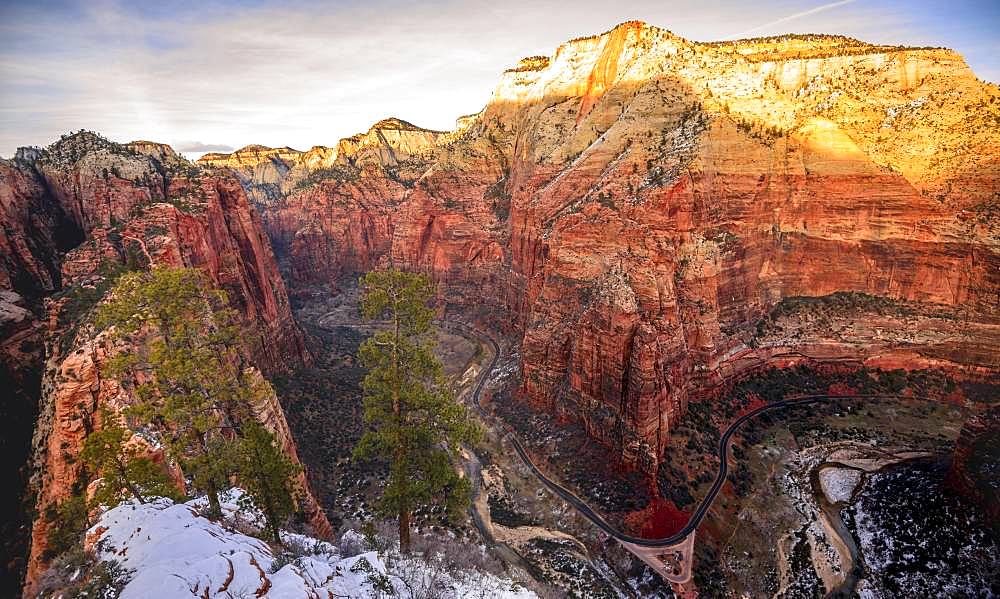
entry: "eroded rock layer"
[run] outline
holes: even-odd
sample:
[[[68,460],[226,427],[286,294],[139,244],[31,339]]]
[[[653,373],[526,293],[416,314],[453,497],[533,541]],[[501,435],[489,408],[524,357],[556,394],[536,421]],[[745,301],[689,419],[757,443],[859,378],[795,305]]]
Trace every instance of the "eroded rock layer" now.
[[[311,360],[291,313],[287,293],[268,240],[240,182],[224,170],[196,169],[175,155],[169,147],[143,141],[123,147],[86,132],[67,137],[43,151],[24,152],[14,161],[0,161],[0,195],[3,199],[5,259],[0,272],[4,331],[12,334],[4,343],[4,365],[14,381],[29,391],[32,383],[25,373],[41,376],[37,425],[34,433],[31,487],[40,516],[34,521],[26,589],[44,567],[49,523],[41,514],[73,494],[84,492],[79,454],[85,435],[101,425],[96,416],[102,406],[118,411],[134,400],[118,381],[102,376],[103,366],[118,353],[134,351],[139,340],[113,342],[89,323],[90,311],[106,291],[115,270],[153,266],[182,266],[203,269],[214,284],[226,291],[243,324],[242,367],[274,373]],[[273,431],[291,457],[297,452],[276,396],[271,395],[253,407],[256,417]],[[320,536],[331,532],[322,511],[307,489],[304,500],[305,512]]]
[[[304,152],[288,148],[271,148],[259,145],[247,146],[229,154],[209,153],[199,158],[198,164],[231,169],[244,185],[251,200],[260,208],[274,205],[291,192],[328,177],[354,178],[361,170],[374,169],[395,179],[418,176],[427,165],[420,158],[443,137],[444,133],[420,128],[400,119],[390,118],[375,123],[367,132],[343,139],[334,147],[316,146]]]
[[[904,316],[891,321],[878,348],[899,362],[948,364],[973,374],[997,370],[997,306],[1000,295],[1000,135],[1000,90],[975,78],[958,53],[945,49],[877,46],[838,36],[794,36],[709,44],[692,42],[640,22],[561,45],[552,56],[526,59],[504,73],[488,106],[422,152],[415,178],[384,167],[325,173],[325,180],[306,180],[265,211],[264,222],[297,282],[334,281],[339,276],[380,260],[433,273],[447,307],[488,316],[522,339],[522,398],[531,405],[583,422],[592,435],[619,450],[627,460],[653,473],[674,422],[689,400],[756,363],[774,361],[800,345],[797,338],[771,339],[774,350],[757,346],[757,323],[785,298],[855,292],[945,311],[940,342],[927,345],[899,333]],[[856,342],[838,344],[832,332],[818,330],[813,346],[834,342],[835,352],[863,361],[882,360],[868,341],[877,331],[859,330]]]

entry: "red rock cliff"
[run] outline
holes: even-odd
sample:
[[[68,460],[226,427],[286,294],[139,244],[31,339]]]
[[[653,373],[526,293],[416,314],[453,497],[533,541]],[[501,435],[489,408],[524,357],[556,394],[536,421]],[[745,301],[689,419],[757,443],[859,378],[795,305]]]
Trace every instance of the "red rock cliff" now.
[[[998,222],[1000,90],[976,79],[958,54],[948,50],[877,46],[837,36],[793,36],[711,44],[694,43],[634,21],[600,35],[564,43],[551,57],[528,59],[504,73],[490,103],[455,132],[436,141],[428,167],[405,189],[378,189],[375,181],[353,186],[334,182],[294,194],[264,216],[270,234],[287,247],[293,273],[315,273],[318,263],[337,265],[320,271],[325,278],[359,265],[348,256],[363,255],[369,263],[389,229],[393,262],[433,273],[449,307],[494,316],[522,339],[523,398],[531,404],[584,422],[591,433],[646,469],[654,471],[673,424],[691,398],[719,382],[719,367],[740,371],[738,356],[754,350],[756,323],[784,298],[852,291],[961,310],[970,329],[995,340],[1000,273]],[[998,368],[995,344],[952,350],[945,360],[988,371]],[[875,361],[862,341],[841,349]],[[773,344],[795,349],[796,339],[778,339]],[[765,349],[760,359],[782,353]],[[898,338],[895,347],[914,345]]]
[[[205,271],[216,285],[225,290],[244,321],[247,365],[257,364],[263,372],[276,372],[310,359],[290,311],[287,293],[259,219],[239,182],[228,173],[210,170],[198,172],[159,145],[144,142],[133,149],[84,133],[66,138],[31,159],[0,163],[0,192],[8,224],[2,241],[14,249],[4,266],[4,286],[34,296],[63,287],[47,304],[46,350],[38,420],[34,437],[32,486],[39,512],[79,490],[80,467],[76,459],[86,434],[96,426],[95,415],[103,405],[118,410],[132,400],[117,382],[101,376],[102,365],[116,353],[130,348],[112,346],[105,334],[95,334],[86,317],[96,298],[108,262],[196,267]],[[297,453],[276,397],[268,397],[254,412],[277,436],[292,457]],[[42,568],[47,526],[43,517],[34,521],[26,590]],[[307,513],[319,535],[330,534],[329,524],[309,491],[304,499]],[[60,242],[73,243],[55,237],[56,226],[42,218],[60,222],[86,240],[62,256]],[[39,220],[22,216],[39,207]]]

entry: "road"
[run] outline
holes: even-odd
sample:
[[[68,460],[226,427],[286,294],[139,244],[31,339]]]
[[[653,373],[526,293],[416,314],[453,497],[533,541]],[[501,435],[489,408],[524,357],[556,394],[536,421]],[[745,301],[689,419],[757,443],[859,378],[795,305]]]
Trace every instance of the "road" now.
[[[637,537],[621,532],[609,523],[582,499],[565,487],[550,478],[537,467],[512,429],[504,424],[505,437],[509,440],[522,461],[539,481],[569,504],[586,519],[606,533],[621,542],[647,548],[664,548],[682,544],[699,527],[725,483],[729,470],[728,461],[731,437],[747,422],[764,413],[780,410],[785,408],[841,399],[899,399],[897,395],[843,395],[815,394],[772,402],[757,408],[737,418],[721,435],[717,452],[719,459],[719,468],[712,486],[703,498],[683,528],[669,537],[652,539]],[[457,327],[491,344],[494,350],[494,355],[489,365],[481,374],[472,397],[474,406],[485,418],[486,414],[480,403],[482,391],[501,358],[500,345],[491,337],[466,325],[452,322],[449,326]]]
[[[490,380],[502,357],[501,347],[490,335],[458,321],[443,321],[438,323],[444,329],[456,329],[491,345],[494,351],[489,364],[479,375],[471,397],[473,405],[484,421],[498,423],[521,460],[534,476],[552,492],[564,500],[589,522],[616,540],[672,583],[685,584],[691,579],[694,534],[708,513],[726,481],[729,472],[728,457],[732,438],[745,423],[764,413],[805,405],[840,399],[898,399],[902,396],[885,394],[849,395],[815,394],[771,402],[738,417],[721,435],[717,449],[719,468],[711,488],[699,503],[684,527],[669,537],[652,539],[633,536],[620,531],[609,523],[577,495],[541,471],[534,462],[512,428],[486,412],[481,405],[483,389]],[[485,540],[499,550],[503,559],[529,569],[530,565],[509,547],[502,543],[497,544],[474,504],[471,510],[474,524]],[[470,451],[471,461],[467,466],[467,473],[473,482],[473,496],[475,501],[481,491],[481,466],[477,457]],[[333,325],[360,328],[378,328],[375,324],[339,324]],[[321,322],[325,316],[319,319],[324,329],[330,326]]]

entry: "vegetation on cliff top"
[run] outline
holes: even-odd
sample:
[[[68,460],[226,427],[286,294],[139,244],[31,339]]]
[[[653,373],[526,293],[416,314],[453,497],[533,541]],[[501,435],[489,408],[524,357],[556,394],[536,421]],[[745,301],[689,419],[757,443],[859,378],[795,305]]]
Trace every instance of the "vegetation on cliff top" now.
[[[292,484],[295,468],[283,453],[275,450],[273,436],[256,424],[253,409],[274,391],[255,370],[243,366],[234,310],[230,309],[225,291],[213,289],[202,271],[184,268],[157,268],[150,271],[130,273],[121,277],[113,290],[110,300],[98,308],[97,327],[114,326],[115,337],[133,336],[150,327],[158,333],[137,351],[116,356],[110,363],[108,374],[123,381],[138,399],[125,411],[133,421],[158,428],[170,456],[181,465],[193,488],[207,495],[212,513],[220,513],[219,493],[235,474],[243,480],[255,505],[264,512],[274,539],[278,542],[277,531],[294,507]]]
[[[296,182],[293,189],[296,191],[303,190],[327,181],[346,182],[352,182],[357,181],[360,176],[360,170],[351,166],[341,165],[331,165],[331,166],[310,171],[306,176]]]
[[[177,490],[163,468],[148,456],[141,445],[130,443],[132,433],[121,424],[119,415],[106,408],[100,410],[101,428],[90,433],[86,439],[80,456],[89,471],[101,477],[91,501],[96,505],[116,505],[121,499],[122,491],[126,490],[137,501],[144,504],[150,496],[166,497],[175,499],[179,497]]]
[[[296,509],[298,467],[255,416],[254,407],[273,391],[255,369],[243,367],[234,315],[224,292],[212,288],[204,272],[185,268],[160,268],[118,274],[106,302],[98,306],[94,320],[98,329],[112,327],[111,337],[128,343],[132,350],[113,357],[102,374],[118,380],[134,400],[120,414],[102,407],[101,416],[84,441],[80,457],[86,469],[73,489],[74,495],[44,510],[49,526],[47,559],[79,549],[93,507],[112,507],[128,496],[143,504],[153,497],[180,498],[182,494],[167,470],[179,466],[191,489],[205,493],[212,517],[221,515],[219,494],[237,479],[248,491],[238,503],[248,513],[261,513],[269,540],[280,545],[279,529]],[[86,492],[90,480],[98,481],[94,495],[88,499]],[[165,460],[153,460],[163,446]]]

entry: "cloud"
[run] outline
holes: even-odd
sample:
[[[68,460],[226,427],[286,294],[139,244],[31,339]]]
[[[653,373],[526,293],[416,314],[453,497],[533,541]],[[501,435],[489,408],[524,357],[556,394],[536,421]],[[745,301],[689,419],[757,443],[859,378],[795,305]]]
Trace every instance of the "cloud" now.
[[[224,144],[208,144],[197,141],[181,141],[173,144],[174,149],[179,152],[201,153],[208,152],[218,152],[229,153],[235,151],[234,147]]]
[[[802,11],[776,19],[766,23],[726,37],[733,38],[741,38],[762,30],[772,28],[785,23],[799,19],[842,6],[856,2],[858,0],[839,0],[818,6],[808,10]]]

